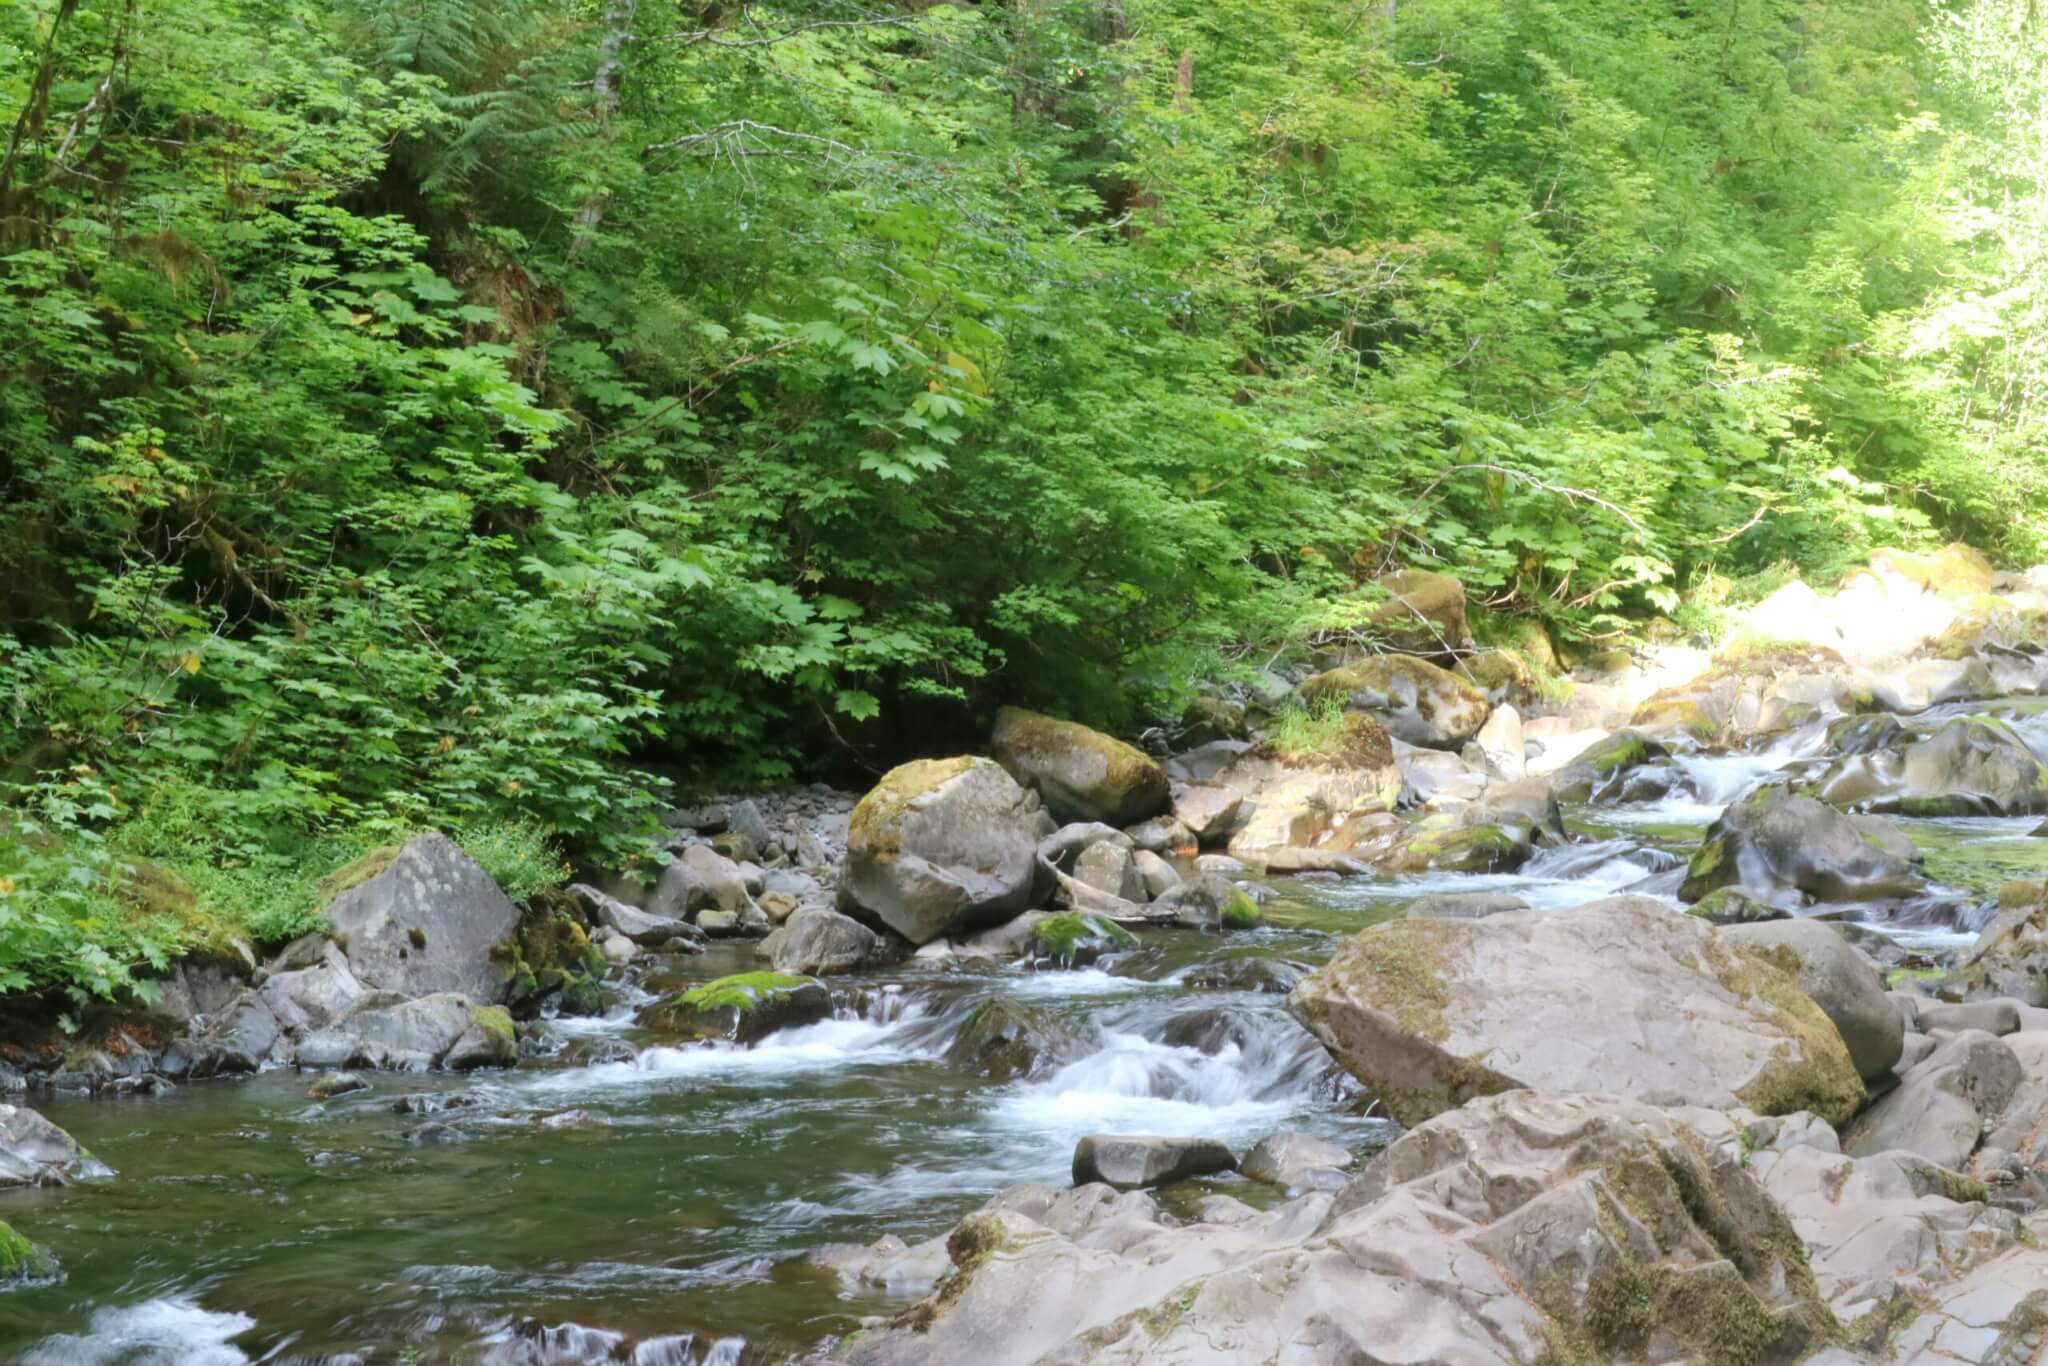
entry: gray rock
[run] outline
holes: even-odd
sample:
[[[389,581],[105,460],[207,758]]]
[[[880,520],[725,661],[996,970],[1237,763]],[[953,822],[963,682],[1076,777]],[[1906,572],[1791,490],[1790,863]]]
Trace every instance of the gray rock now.
[[[2020,1001],[2026,1008],[2048,1007],[2048,899],[2035,894],[2009,906],[2002,905],[1997,916],[1981,933],[1963,963],[1951,975],[1947,984],[1971,999],[2004,998]]]
[[[1920,1006],[1916,1013],[1916,1027],[1923,1031],[1942,1030],[1951,1031],[1978,1030],[1998,1037],[2017,1033],[2021,1030],[2020,1003],[2008,999],[1989,999],[1964,1003],[1931,1002]]]
[[[910,1297],[928,1292],[952,1272],[952,1262],[943,1235],[911,1246],[894,1235],[887,1235],[870,1245],[837,1245],[819,1249],[806,1258],[810,1264],[835,1272],[849,1289],[862,1288],[881,1291],[892,1297]]]
[[[1180,978],[1181,984],[1191,989],[1287,995],[1310,971],[1303,965],[1261,955],[1220,959],[1199,965],[1189,970]]]
[[[1955,1034],[1903,1077],[1899,1086],[1855,1119],[1843,1132],[1843,1148],[1853,1155],[1862,1156],[1893,1150],[1909,1151],[1945,1168],[1962,1170],[1977,1147],[1987,1119],[2004,1111],[2025,1074],[2013,1051],[1997,1038],[1976,1030]]]
[[[918,761],[893,770],[857,805],[850,825],[847,862],[840,886],[841,911],[873,918],[916,945],[1002,923],[1031,905],[1037,877],[1041,813],[1036,800],[992,760],[966,759]]]
[[[1773,893],[1758,894],[1741,887],[1724,886],[1707,893],[1689,908],[1687,913],[1716,926],[1732,926],[1792,919],[1792,911],[1769,902],[1766,898]],[[1781,890],[1774,895],[1797,904],[1803,904],[1803,896]]]
[[[654,947],[665,945],[675,940],[701,941],[704,936],[696,928],[679,918],[654,914],[629,905],[588,884],[576,883],[566,889],[598,924],[639,945]]]
[[[1176,815],[1164,814],[1131,826],[1124,831],[1138,850],[1158,855],[1193,849],[1197,843],[1195,835]]]
[[[1208,783],[1254,746],[1246,740],[1222,739],[1199,745],[1168,760],[1164,766],[1172,783]],[[1182,812],[1182,817],[1193,828],[1200,828],[1195,820]]]
[[[492,953],[517,930],[518,910],[486,872],[446,837],[431,834],[411,838],[384,870],[336,896],[325,909],[331,932],[344,949],[351,973],[366,986],[415,996],[456,992],[486,1004],[501,999],[510,980],[509,961]]]
[[[1163,895],[1182,881],[1180,873],[1168,862],[1157,854],[1141,850],[1134,855],[1134,862],[1142,882],[1143,898],[1148,901]]]
[[[777,847],[778,841],[756,802],[750,799],[742,799],[727,804],[727,831],[742,837],[757,851],[764,851]]]
[[[1643,767],[1667,764],[1671,753],[1660,741],[1635,730],[1622,730],[1593,742],[1550,777],[1550,788],[1557,801],[1568,803],[1600,802],[1618,800],[1626,789],[1631,776]]]
[[[1141,903],[1149,900],[1144,880],[1130,849],[1110,842],[1101,842],[1089,846],[1076,857],[1072,875],[1076,881],[1128,902]]]
[[[870,929],[832,910],[812,909],[796,912],[778,934],[786,935],[771,959],[777,971],[810,976],[820,976],[853,971],[875,954],[880,942]]]
[[[111,1178],[115,1173],[43,1115],[20,1104],[0,1102],[0,1188],[15,1186],[51,1186],[68,1184],[73,1181]]]
[[[225,1004],[216,1015],[205,1020],[206,1027],[197,1038],[176,1040],[164,1051],[158,1065],[166,1076],[199,1078],[255,1072],[279,1053],[280,1023],[271,1008],[259,993],[245,989]]]
[[[1508,893],[1488,892],[1438,893],[1419,898],[1408,905],[1405,914],[1412,919],[1477,919],[1499,914],[1530,910],[1528,903],[1521,898]]]
[[[1768,892],[1787,887],[1822,901],[1870,902],[1902,898],[1918,892],[1925,883],[1912,863],[1869,844],[1844,815],[1820,801],[1767,787],[1729,805],[1691,859],[1679,896],[1695,902],[1718,888],[1737,886]]]
[[[1454,751],[1476,736],[1492,710],[1484,695],[1465,679],[1424,660],[1405,655],[1383,655],[1318,674],[1301,684],[1301,696],[1312,704],[1337,699],[1348,709],[1365,712],[1379,722],[1391,736],[1419,747]]]
[[[969,1015],[944,1054],[947,1063],[1000,1082],[1038,1074],[1066,1060],[1073,1053],[1074,1039],[1052,1016],[1027,1005],[998,999],[983,1003]]]
[[[1894,1068],[1894,1074],[1902,1077],[1928,1058],[1939,1045],[1938,1041],[1925,1034],[1908,1030],[1903,1034],[1901,1058]]]
[[[1198,846],[1226,842],[1234,830],[1242,808],[1243,798],[1237,790],[1214,782],[1191,781],[1172,784],[1171,795],[1174,816],[1188,832]]]
[[[1722,1113],[1647,1106],[1613,1099],[1519,1092],[1478,1101],[1402,1137],[1340,1195],[1309,1194],[1262,1214],[1225,1206],[1220,1219],[1183,1225],[1142,1197],[1083,1187],[1057,1197],[1037,1186],[1011,1189],[965,1220],[948,1238],[957,1272],[939,1293],[896,1321],[838,1345],[833,1359],[862,1366],[1054,1363],[1516,1363],[1557,1362],[1564,1342],[1578,1361],[1791,1362],[1831,1328],[1804,1272],[1798,1236],[1744,1165],[1739,1132]]]
[[[1007,706],[998,712],[991,742],[992,756],[1021,784],[1040,793],[1047,809],[1063,821],[1101,821],[1119,827],[1131,825],[1166,811],[1169,803],[1169,781],[1158,763],[1134,747],[1080,724]]]
[[[1999,1149],[2012,1155],[2011,1175],[1999,1185],[2019,1185],[2019,1194],[2037,1207],[2048,1206],[2048,1032],[2026,1031],[2002,1039],[2022,1068],[2022,1080],[2005,1104],[2002,1114],[1985,1130],[1984,1150]],[[1984,1152],[1979,1153],[1979,1165],[1982,1170]],[[1986,1172],[1987,1181],[1993,1180],[1993,1173]]]
[[[1839,1033],[1784,967],[1649,898],[1622,896],[1563,911],[1512,912],[1475,920],[1393,920],[1351,936],[1289,996],[1289,1008],[1401,1123],[1412,1125],[1482,1095],[1521,1086],[1563,1091],[1602,1090],[1653,1103],[1748,1107],[1773,1114],[1808,1108],[1832,1120],[1846,1118],[1863,1101],[1864,1088]]]
[[[1861,1076],[1868,1082],[1889,1073],[1901,1057],[1904,1022],[1887,997],[1877,967],[1825,923],[1806,919],[1785,920],[1730,926],[1718,931],[1726,939],[1758,949],[1783,948],[1797,955],[1799,988],[1812,998],[1838,1030]]]
[[[1233,921],[1245,925],[1256,924],[1260,917],[1256,904],[1239,888],[1217,873],[1203,872],[1168,889],[1152,901],[1150,913],[1185,927],[1216,931]]]
[[[1224,1144],[1208,1139],[1148,1136],[1094,1135],[1084,1137],[1076,1147],[1071,1168],[1075,1186],[1099,1183],[1120,1190],[1136,1190],[1233,1170],[1238,1166],[1235,1155]]]
[[[1261,1140],[1244,1158],[1238,1169],[1247,1177],[1294,1192],[1301,1189],[1333,1189],[1327,1178],[1331,1173],[1341,1173],[1354,1165],[1354,1156],[1345,1148],[1297,1131],[1281,1131]],[[1335,1185],[1342,1185],[1341,1175]]]
[[[345,1017],[301,1040],[295,1052],[296,1063],[306,1069],[467,1070],[480,1067],[516,1065],[518,1053],[512,1020],[501,1007],[481,1006],[455,993],[437,993],[409,1000],[383,991],[364,997]]]
[[[2048,770],[2006,723],[1988,718],[1959,716],[1930,735],[1916,738],[1909,732],[1891,731],[1888,744],[1839,758],[1809,784],[1813,795],[1836,807],[1924,816],[2015,815],[2048,811]]]
[[[1038,841],[1036,852],[1041,861],[1061,871],[1072,872],[1083,854],[1099,844],[1108,844],[1129,851],[1136,847],[1132,836],[1102,822],[1073,822],[1059,828]]]
[[[329,1025],[349,1011],[369,990],[350,970],[346,956],[333,941],[320,940],[318,957],[312,964],[268,976],[259,990],[281,1029],[293,1037]]]
[[[324,1100],[371,1089],[371,1085],[367,1080],[352,1072],[325,1072],[315,1079],[308,1089],[308,1098]]]

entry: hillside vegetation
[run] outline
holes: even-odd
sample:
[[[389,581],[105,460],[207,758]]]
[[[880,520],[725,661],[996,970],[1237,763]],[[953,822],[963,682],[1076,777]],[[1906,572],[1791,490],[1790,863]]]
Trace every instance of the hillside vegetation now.
[[[115,991],[142,965],[208,934],[287,935],[313,915],[317,875],[409,827],[457,828],[516,868],[634,848],[663,774],[758,783],[888,761],[981,728],[1002,701],[1129,727],[1308,635],[1367,619],[1372,578],[1402,564],[1449,570],[1472,592],[1482,639],[1539,625],[1569,653],[1671,620],[1685,632],[1796,574],[1826,581],[1875,546],[1964,538],[2010,566],[2048,559],[2040,400],[2048,373],[2048,33],[2029,0],[1726,0],[1125,0],[664,5],[626,0],[11,0],[0,8],[0,746],[10,838],[0,846],[0,987]]]

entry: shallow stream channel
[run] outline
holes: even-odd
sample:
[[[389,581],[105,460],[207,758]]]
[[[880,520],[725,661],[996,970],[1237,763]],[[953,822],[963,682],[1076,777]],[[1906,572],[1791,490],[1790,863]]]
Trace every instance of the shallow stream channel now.
[[[811,1256],[828,1245],[931,1239],[1001,1188],[1026,1180],[1066,1186],[1076,1140],[1089,1133],[1199,1134],[1243,1150],[1277,1129],[1303,1129],[1369,1157],[1398,1134],[1285,1011],[1283,994],[1203,985],[1219,961],[1253,955],[1313,966],[1345,935],[1395,915],[1426,893],[1500,890],[1552,909],[1627,890],[1675,899],[1682,865],[1727,801],[1814,752],[1818,729],[1751,755],[1682,757],[1683,789],[1655,802],[1569,809],[1570,844],[1544,849],[1517,874],[1273,879],[1263,929],[1220,937],[1173,929],[1144,930],[1138,951],[1083,970],[1040,970],[1012,962],[919,961],[832,981],[845,999],[837,1018],[744,1047],[676,1045],[634,1024],[635,1008],[678,983],[752,969],[751,945],[725,943],[698,957],[672,959],[627,987],[608,1017],[554,1020],[552,1056],[469,1076],[370,1074],[373,1088],[320,1103],[292,1070],[104,1099],[41,1094],[32,1103],[119,1173],[116,1180],[0,1194],[0,1215],[50,1247],[65,1278],[0,1295],[0,1360],[34,1366],[316,1362],[749,1364],[803,1358],[828,1339],[924,1296],[943,1266],[893,1285],[851,1285]],[[1869,924],[1881,960],[1910,963],[1969,944],[2002,880],[2048,872],[2048,845],[2033,818],[1902,820],[1937,891],[1920,906],[1828,910]],[[946,1059],[948,1047],[976,1007],[997,998],[1046,1012],[1072,1036],[1068,1050],[1024,1079],[996,1082]],[[2037,753],[2048,751],[2048,712],[2032,699],[1974,706],[2009,719]],[[1167,1203],[1221,1190],[1253,1204],[1278,1203],[1283,1193],[1235,1175],[1168,1193]]]

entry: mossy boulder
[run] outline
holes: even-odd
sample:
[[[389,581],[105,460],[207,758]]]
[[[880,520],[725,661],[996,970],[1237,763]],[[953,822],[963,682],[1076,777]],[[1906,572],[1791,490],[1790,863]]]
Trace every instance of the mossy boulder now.
[[[1450,658],[1472,643],[1467,617],[1467,596],[1461,582],[1455,576],[1411,567],[1384,575],[1373,582],[1389,595],[1389,600],[1373,612],[1369,623],[1376,633],[1398,649],[1415,655]]]
[[[1457,749],[1476,736],[1492,710],[1484,693],[1467,680],[1418,657],[1389,654],[1324,672],[1303,682],[1300,695],[1311,704],[1337,704],[1372,716],[1393,736],[1411,744],[1434,749]]]
[[[1960,542],[1953,542],[1934,552],[1918,552],[1887,548],[1872,551],[1868,563],[1873,571],[1902,578],[1928,591],[1944,597],[1962,599],[1992,593],[1996,571],[1981,551]]]
[[[1248,894],[1219,873],[1198,872],[1165,892],[1151,904],[1149,914],[1183,927],[1214,931],[1252,928],[1262,923],[1263,917],[1256,903]]]
[[[1761,893],[1792,892],[1826,902],[1866,902],[1895,900],[1916,894],[1925,883],[1914,863],[1868,841],[1849,818],[1822,802],[1775,787],[1763,787],[1730,804],[1710,828],[1689,863],[1678,895],[1691,903],[1722,887],[1745,887]]]
[[[1689,908],[1687,913],[1716,926],[1729,926],[1789,919],[1792,913],[1758,898],[1742,888],[1725,885],[1706,894]]]
[[[777,1031],[816,1023],[831,1017],[833,1008],[830,991],[816,979],[773,971],[759,971],[728,976],[685,990],[641,1011],[641,1023],[690,1038],[750,1044]]]
[[[1000,924],[1031,906],[1038,874],[1037,843],[1051,828],[1038,800],[997,763],[984,757],[913,761],[890,771],[856,806],[850,818],[846,863],[839,890],[841,912],[885,926],[916,945]]]
[[[1347,938],[1330,961],[1291,992],[1288,1007],[1398,1120],[1411,1126],[1477,1097],[1517,1087],[1608,1092],[1661,1104],[1742,1105],[1772,1115],[1807,1108],[1837,1123],[1855,1111],[1865,1091],[1837,1028],[1797,984],[1797,966],[1716,938],[1718,931],[1648,898],[1623,895],[1564,911],[1512,912],[1476,920],[1395,920]]]
[[[1138,946],[1136,937],[1113,921],[1101,916],[1069,911],[1050,916],[1033,927],[1025,946],[1025,957],[1031,961],[1047,962],[1063,967],[1078,967],[1090,965],[1107,954],[1127,951]]]
[[[1037,791],[1054,817],[1064,822],[1097,821],[1118,827],[1131,825],[1167,811],[1170,802],[1169,785],[1163,768],[1143,751],[1081,724],[1007,706],[998,712],[991,743],[993,756],[1021,785]]]
[[[32,1242],[4,1221],[0,1221],[0,1288],[15,1283],[53,1279],[60,1273],[57,1259],[48,1250]]]
[[[1353,713],[1315,748],[1300,748],[1272,737],[1238,756],[1217,775],[1214,785],[1237,795],[1237,801],[1226,820],[1219,820],[1202,839],[1211,844],[1217,834],[1227,834],[1227,848],[1265,861],[1268,851],[1282,847],[1303,848],[1325,844],[1355,815],[1389,811],[1400,798],[1403,780],[1384,729],[1372,717]]]
[[[1626,789],[1630,775],[1640,769],[1670,762],[1670,752],[1662,742],[1638,730],[1625,728],[1593,743],[1551,777],[1551,791],[1558,802],[1583,803],[1618,799]]]
[[[602,951],[590,940],[579,915],[580,904],[568,894],[543,893],[522,911],[517,932],[494,950],[494,956],[504,968],[507,980],[502,999],[522,1018],[531,1018],[550,997],[562,1013],[573,1015],[602,1014],[607,1004],[601,983],[608,966]]]
[[[1387,873],[1455,872],[1472,873],[1500,873],[1513,871],[1529,859],[1534,849],[1525,832],[1495,824],[1463,825],[1458,816],[1432,815],[1414,823],[1396,843],[1373,857],[1374,866]]]

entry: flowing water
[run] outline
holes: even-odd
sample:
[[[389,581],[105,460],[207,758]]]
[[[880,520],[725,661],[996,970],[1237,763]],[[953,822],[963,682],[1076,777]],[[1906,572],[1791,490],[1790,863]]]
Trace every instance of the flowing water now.
[[[673,1047],[632,1024],[633,989],[609,1019],[555,1021],[560,1055],[469,1078],[374,1075],[374,1089],[320,1104],[305,1097],[306,1077],[286,1072],[113,1099],[38,1097],[36,1104],[120,1173],[112,1182],[0,1195],[0,1215],[56,1251],[69,1274],[60,1282],[0,1294],[0,1360],[48,1366],[303,1362],[629,1363],[728,1366],[782,1360],[925,1293],[927,1281],[852,1292],[805,1256],[822,1245],[933,1237],[1000,1188],[1027,1179],[1064,1185],[1075,1140],[1100,1131],[1209,1135],[1243,1149],[1276,1128],[1306,1128],[1367,1156],[1393,1137],[1271,995],[1192,990],[1179,979],[1204,960],[1251,953],[1315,963],[1345,934],[1395,914],[1427,892],[1505,890],[1550,909],[1625,890],[1673,897],[1684,859],[1728,800],[1815,750],[1811,733],[1756,754],[1681,759],[1683,782],[1662,801],[1568,812],[1575,843],[1542,852],[1516,875],[1278,880],[1265,929],[1224,938],[1164,930],[1110,971],[917,962],[845,981],[850,1001],[838,1018],[745,1048]],[[1944,913],[1873,926],[1905,947],[1930,952],[1966,944],[2000,880],[2048,871],[2048,840],[2029,837],[2037,819],[1902,821],[1925,855]],[[996,1085],[947,1063],[942,1056],[967,1014],[996,997],[1050,1011],[1082,1040],[1072,1061],[1029,1080]],[[721,947],[646,983],[651,989],[754,967],[745,948]],[[2001,709],[2038,748],[2048,747],[2048,708],[2029,702]],[[393,1102],[413,1095],[470,1102],[437,1114],[396,1114]],[[1256,1203],[1278,1197],[1252,1182],[1229,1176],[1210,1185]]]

